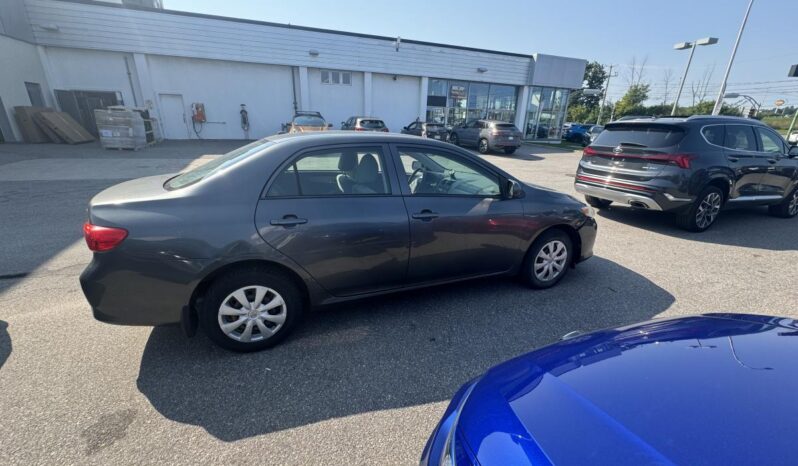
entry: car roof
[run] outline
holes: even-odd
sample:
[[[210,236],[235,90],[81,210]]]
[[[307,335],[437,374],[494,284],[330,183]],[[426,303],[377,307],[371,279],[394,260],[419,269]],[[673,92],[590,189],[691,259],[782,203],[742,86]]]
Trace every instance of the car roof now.
[[[475,383],[458,421],[467,444],[479,446],[486,437],[500,431],[511,442],[522,438],[537,445],[554,464],[582,464],[595,462],[596,453],[608,464],[766,464],[779,462],[783,452],[792,449],[792,436],[780,434],[794,431],[798,405],[791,402],[798,379],[798,331],[798,320],[768,316],[735,314],[710,314],[672,319],[661,319],[572,337],[495,366]],[[504,456],[507,464],[520,463]],[[493,442],[495,451],[502,446]]]
[[[669,124],[692,123],[717,123],[721,124],[726,123],[735,123],[755,125],[766,125],[760,121],[755,119],[734,116],[720,115],[694,115],[690,116],[644,116],[625,119],[621,119],[613,121],[607,124],[622,123],[656,123]]]
[[[287,133],[270,136],[263,139],[278,143],[292,143],[312,145],[359,143],[363,142],[382,143],[399,142],[421,144],[430,144],[448,148],[454,148],[451,144],[431,139],[420,138],[416,136],[397,133],[375,132],[362,132],[331,130],[332,131],[297,133]]]

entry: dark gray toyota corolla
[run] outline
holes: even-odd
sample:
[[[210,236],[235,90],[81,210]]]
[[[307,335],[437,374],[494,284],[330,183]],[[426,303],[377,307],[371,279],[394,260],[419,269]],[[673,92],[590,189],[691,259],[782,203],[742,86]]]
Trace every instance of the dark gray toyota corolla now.
[[[547,288],[557,283],[572,265],[591,256],[597,227],[591,209],[568,195],[524,184],[476,155],[447,143],[403,135],[332,133],[274,136],[249,144],[188,172],[131,180],[105,190],[92,199],[83,233],[94,258],[81,276],[81,285],[97,319],[116,324],[153,325],[180,323],[190,336],[199,324],[213,341],[229,350],[250,351],[272,346],[285,337],[309,308],[382,293],[490,275],[518,275],[533,288]]]

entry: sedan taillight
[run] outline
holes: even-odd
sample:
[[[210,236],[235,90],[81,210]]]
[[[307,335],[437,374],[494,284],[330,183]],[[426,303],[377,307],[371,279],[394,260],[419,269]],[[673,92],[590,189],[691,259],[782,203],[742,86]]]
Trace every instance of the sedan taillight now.
[[[91,224],[90,222],[86,222],[83,226],[84,237],[88,247],[91,251],[98,252],[102,252],[111,250],[118,246],[128,235],[128,231],[121,228],[109,227],[105,227]]]

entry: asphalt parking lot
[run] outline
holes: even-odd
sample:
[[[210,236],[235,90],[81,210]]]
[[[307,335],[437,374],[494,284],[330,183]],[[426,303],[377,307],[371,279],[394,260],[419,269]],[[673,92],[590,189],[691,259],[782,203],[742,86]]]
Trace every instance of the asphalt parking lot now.
[[[234,354],[214,347],[203,335],[186,340],[178,328],[118,327],[95,322],[76,279],[91,257],[80,236],[86,203],[95,193],[126,178],[175,171],[241,144],[230,142],[170,142],[139,152],[104,151],[97,146],[0,145],[0,414],[0,464],[195,464],[199,463],[260,464],[416,464],[423,445],[454,391],[463,383],[496,363],[554,341],[571,330],[590,330],[659,317],[722,311],[772,314],[798,318],[798,221],[769,217],[765,208],[726,211],[709,232],[694,235],[677,229],[665,215],[615,207],[598,212],[599,234],[593,258],[577,267],[554,289],[533,292],[508,279],[482,280],[354,302],[312,314],[301,329],[278,348],[255,354]],[[514,156],[486,156],[489,160],[526,181],[574,194],[572,184],[579,155],[538,146],[524,146]]]

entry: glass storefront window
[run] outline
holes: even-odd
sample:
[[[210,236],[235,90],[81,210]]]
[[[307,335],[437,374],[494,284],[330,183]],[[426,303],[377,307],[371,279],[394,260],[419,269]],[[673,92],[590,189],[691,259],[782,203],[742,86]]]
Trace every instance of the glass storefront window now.
[[[560,140],[562,132],[562,126],[567,106],[568,96],[570,91],[566,89],[538,87],[532,87],[526,117],[525,138],[530,139],[541,139]]]
[[[446,124],[452,126],[476,119],[494,119],[510,122],[514,122],[517,93],[517,88],[512,86],[460,81],[451,81],[439,79],[430,79],[428,86],[427,109],[427,121]]]

